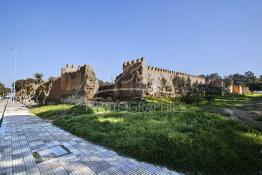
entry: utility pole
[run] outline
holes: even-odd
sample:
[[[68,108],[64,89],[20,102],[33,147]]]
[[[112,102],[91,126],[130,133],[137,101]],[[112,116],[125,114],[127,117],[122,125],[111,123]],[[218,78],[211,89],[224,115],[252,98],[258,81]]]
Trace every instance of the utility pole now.
[[[11,49],[14,53],[14,76],[13,91],[13,98],[12,96],[13,100],[12,98],[13,104],[14,106],[16,94],[16,88],[15,90],[16,84],[15,86],[16,82],[15,84],[16,80],[16,63],[17,53],[17,49],[15,48],[10,48],[10,51]]]

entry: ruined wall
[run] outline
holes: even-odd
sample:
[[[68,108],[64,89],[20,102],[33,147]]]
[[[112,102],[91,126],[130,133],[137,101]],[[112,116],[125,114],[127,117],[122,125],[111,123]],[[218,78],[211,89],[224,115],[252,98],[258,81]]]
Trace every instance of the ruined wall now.
[[[248,87],[243,86],[239,85],[232,85],[228,88],[230,89],[230,93],[241,95],[247,93],[249,93],[250,92]]]
[[[249,87],[242,87],[242,90],[243,94],[250,93]]]
[[[61,98],[61,77],[57,78],[56,78],[52,84],[52,86],[49,93],[47,99],[45,100],[49,103],[59,103]]]
[[[207,82],[210,84],[216,87],[221,87],[221,88],[225,87],[224,81],[221,79],[211,79]]]
[[[144,95],[157,96],[169,96],[173,97],[177,95],[178,95],[176,90],[175,87],[173,80],[175,77],[179,77],[184,78],[185,81],[187,81],[189,77],[190,81],[190,84],[193,85],[194,83],[201,84],[205,84],[205,79],[201,77],[195,76],[188,74],[169,70],[160,68],[152,67],[149,66],[144,69],[143,75],[143,84],[147,84],[146,89],[146,94]]]
[[[112,100],[114,95],[114,84],[99,84],[99,88],[97,92],[96,93],[96,98],[99,100]]]
[[[230,93],[242,95],[242,86],[240,85],[231,85],[230,88]]]
[[[98,83],[96,79],[96,76],[94,72],[92,67],[89,65],[87,65],[76,67],[74,65],[68,66],[70,65],[66,65],[66,67],[62,68],[61,73],[61,100],[62,102],[71,103],[84,103],[88,101],[93,100],[96,92],[98,89]]]
[[[186,80],[189,77],[192,84],[196,83],[201,84],[205,84],[205,78],[199,77],[184,73],[169,70],[160,68],[147,66],[145,61],[142,57],[141,59],[133,60],[130,63],[129,61],[123,64],[123,72],[116,78],[115,83],[115,88],[114,97],[117,99],[126,99],[126,100],[135,98],[139,98],[149,96],[177,96],[173,81],[174,77],[182,77]]]
[[[143,59],[137,59],[139,60],[124,63],[123,66],[123,72],[118,76],[117,77],[115,81],[114,92],[114,98],[117,99],[123,100],[128,99],[141,98],[139,97],[143,96],[144,90],[146,88],[145,85],[142,80],[143,80],[143,72],[145,68],[145,63]]]
[[[29,105],[34,104],[34,99],[33,99],[37,89],[38,89],[38,88],[40,84],[39,84],[36,82],[31,82],[27,84],[23,84],[25,85],[17,92],[16,93],[17,100]]]

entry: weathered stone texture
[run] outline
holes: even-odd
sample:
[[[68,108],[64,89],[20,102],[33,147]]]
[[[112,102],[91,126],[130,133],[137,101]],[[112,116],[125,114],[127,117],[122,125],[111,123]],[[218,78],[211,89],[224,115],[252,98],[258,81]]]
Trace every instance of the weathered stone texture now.
[[[53,102],[57,103],[60,102],[61,96],[61,77],[60,77],[55,80],[54,81],[52,84],[52,86],[50,90],[49,94],[46,100],[48,102]]]
[[[147,66],[145,60],[142,58],[135,60],[129,61],[123,64],[123,71],[120,75],[116,77],[114,84],[102,84],[99,86],[94,70],[90,65],[86,65],[77,67],[73,65],[67,65],[61,69],[61,77],[60,77],[41,84],[37,90],[37,102],[41,101],[49,103],[65,102],[66,103],[78,103],[82,104],[88,101],[93,100],[96,98],[122,100],[127,100],[146,97],[149,96],[168,96],[173,97],[187,92],[189,90],[184,90],[194,84],[200,84],[211,83],[209,82],[205,82],[205,78],[184,73],[178,72],[156,67]],[[223,82],[212,81],[214,84],[223,85]],[[176,81],[181,82],[181,79],[184,83],[181,88]]]
[[[102,84],[101,85],[100,83],[99,88],[96,94],[96,97],[99,101],[100,99],[103,100],[101,99],[107,100],[105,99],[109,100],[113,99],[114,91],[114,84],[106,83]]]
[[[123,64],[123,73],[122,73],[118,76],[117,77],[115,81],[114,92],[114,97],[117,99],[126,99],[140,97],[143,95],[143,89],[145,89],[146,88],[142,81],[143,69],[145,69],[144,61],[142,60],[138,60],[136,61],[128,62]]]
[[[40,85],[40,84],[35,81],[33,82],[29,82],[28,84],[24,84],[22,88],[16,93],[17,100],[29,105],[29,104],[33,104],[33,98],[36,92],[36,91]]]
[[[173,71],[160,68],[147,66],[145,61],[142,57],[141,59],[134,60],[130,62],[129,61],[123,64],[123,72],[116,78],[115,82],[114,97],[117,99],[131,99],[144,97],[149,96],[175,96],[177,95],[173,80],[176,77],[183,77],[185,80],[190,78],[191,85],[195,83],[201,84],[205,84],[205,78],[184,73],[178,72]]]
[[[90,100],[93,100],[96,92],[98,89],[98,83],[96,79],[96,76],[91,66],[90,65],[86,65],[76,68],[74,65],[70,66],[67,65],[66,67],[62,68],[61,73],[61,92],[62,100],[63,102],[78,103],[83,103]]]

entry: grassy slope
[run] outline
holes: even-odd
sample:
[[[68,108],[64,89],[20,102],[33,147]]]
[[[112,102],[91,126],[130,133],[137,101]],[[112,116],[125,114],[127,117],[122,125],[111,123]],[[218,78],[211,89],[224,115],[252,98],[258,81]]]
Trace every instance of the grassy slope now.
[[[174,113],[169,112],[137,113],[116,113],[97,115],[85,115],[72,118],[65,120],[55,120],[55,124],[79,136],[114,149],[123,154],[137,158],[142,160],[167,166],[177,170],[200,172],[207,174],[257,174],[257,172],[262,166],[262,158],[260,152],[262,144],[262,135],[258,132],[238,123],[217,115],[213,115],[198,111]]]
[[[68,131],[79,136],[111,148],[125,155],[131,156],[146,161],[167,166],[176,170],[180,170],[184,172],[200,172],[203,174],[256,174],[262,165],[262,159],[260,151],[262,146],[262,133],[249,127],[218,115],[207,113],[203,111],[204,106],[182,105],[179,106],[177,112],[141,112],[137,113],[123,112],[112,112],[104,114],[95,114],[98,110],[93,109],[85,111],[83,107],[68,105],[62,107],[67,109],[69,114],[76,117],[55,120],[54,123]],[[43,117],[53,116],[61,111],[61,105],[47,106],[33,109],[32,111]],[[221,99],[208,106],[209,107],[229,106],[237,102],[249,99],[238,98],[236,99]]]

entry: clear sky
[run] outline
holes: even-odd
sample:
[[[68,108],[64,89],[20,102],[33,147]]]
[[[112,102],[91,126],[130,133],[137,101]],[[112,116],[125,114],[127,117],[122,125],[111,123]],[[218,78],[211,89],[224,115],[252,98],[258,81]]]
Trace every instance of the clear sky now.
[[[78,0],[0,0],[0,58],[1,62],[0,75],[0,80],[9,86],[14,78],[14,69],[13,52],[8,48],[13,47],[18,48],[17,67],[17,78],[24,78],[31,77],[36,72],[42,72],[46,78],[53,76],[59,76],[62,66],[69,64],[79,65],[84,64],[92,64],[98,78],[109,81],[121,72],[123,62],[143,56],[149,65],[196,74],[206,74],[217,72],[223,75],[239,72],[243,73],[249,69],[257,75],[262,75],[262,0],[256,0],[169,0]]]

